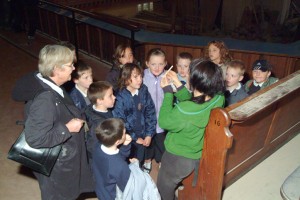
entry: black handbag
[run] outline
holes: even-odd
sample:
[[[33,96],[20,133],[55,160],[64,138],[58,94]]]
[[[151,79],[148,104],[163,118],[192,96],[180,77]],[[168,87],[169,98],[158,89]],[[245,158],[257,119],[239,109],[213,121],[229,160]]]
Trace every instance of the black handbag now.
[[[56,162],[60,152],[62,148],[62,144],[60,144],[51,148],[34,148],[30,147],[26,141],[25,136],[25,130],[24,128],[22,132],[20,135],[13,145],[11,147],[8,153],[8,154],[7,158],[17,162],[39,173],[43,174],[47,176],[50,176],[53,167]],[[53,92],[50,90],[40,90],[35,96],[35,97],[42,93],[43,92],[48,91]],[[57,96],[54,92],[52,93]],[[65,104],[64,105],[67,107]]]
[[[25,130],[22,131],[22,132],[10,149],[8,153],[8,157],[7,158],[15,161],[39,173],[43,174],[47,176],[50,176],[53,167],[56,162],[62,147],[62,145],[61,144],[51,148],[37,148],[37,149],[30,147],[27,143],[25,139]]]

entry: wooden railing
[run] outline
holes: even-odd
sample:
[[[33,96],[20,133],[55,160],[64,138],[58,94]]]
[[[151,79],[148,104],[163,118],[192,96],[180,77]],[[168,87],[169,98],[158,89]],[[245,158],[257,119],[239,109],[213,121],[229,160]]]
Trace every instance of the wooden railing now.
[[[208,125],[206,129],[203,153],[198,172],[199,174],[195,188],[191,185],[194,177],[194,172],[184,180],[184,190],[179,192],[179,199],[208,200],[217,200],[221,199],[222,193],[222,189],[227,187],[236,180],[246,173],[296,135],[300,132],[300,114],[299,110],[300,104],[300,71],[297,71],[274,84],[252,95],[240,102],[224,109],[216,109],[212,111]]]
[[[193,46],[158,43],[153,43],[137,41],[135,37],[136,33],[140,30],[146,28],[145,24],[138,23],[131,21],[103,14],[95,14],[84,11],[78,9],[42,1],[40,1],[41,3],[39,11],[39,30],[44,33],[60,41],[70,41],[81,51],[100,60],[111,63],[115,47],[121,43],[129,43],[133,47],[135,58],[143,64],[145,60],[145,56],[150,49],[156,47],[160,47],[167,52],[167,60],[170,65],[175,64],[177,54],[184,51],[190,52],[195,58],[204,57],[204,46]],[[234,59],[240,59],[245,63],[247,72],[244,81],[248,79],[251,73],[251,66],[254,61],[258,59],[267,59],[273,66],[273,75],[279,78],[282,78],[300,69],[300,57],[283,54],[277,54],[229,49]],[[101,26],[96,25],[101,23]]]
[[[69,41],[76,46],[76,51],[81,50],[87,54],[107,62],[112,62],[112,56],[117,45],[121,43],[131,44],[132,48],[135,49],[135,32],[139,31],[141,28],[145,28],[145,24],[133,22],[133,21],[122,19],[104,14],[94,14],[74,8],[44,1],[40,1],[39,12],[39,30],[44,33],[60,41]],[[102,28],[96,26],[97,23],[105,23],[108,25],[116,27],[116,31],[115,32]],[[128,32],[127,37],[122,34],[117,33],[118,28],[124,29]],[[84,21],[88,19],[91,21]]]

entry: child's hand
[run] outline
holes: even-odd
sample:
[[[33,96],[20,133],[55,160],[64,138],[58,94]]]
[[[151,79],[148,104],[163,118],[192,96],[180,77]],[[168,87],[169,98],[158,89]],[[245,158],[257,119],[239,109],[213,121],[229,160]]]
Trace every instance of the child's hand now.
[[[128,145],[132,140],[131,136],[129,134],[125,134],[125,140],[123,144],[126,145]]]
[[[129,159],[130,163],[138,162],[140,161],[136,158],[131,158]]]
[[[137,144],[143,144],[144,142],[145,141],[141,138],[138,138],[136,141]]]
[[[148,146],[150,145],[152,138],[150,136],[146,136],[144,140],[143,146],[149,147]]]

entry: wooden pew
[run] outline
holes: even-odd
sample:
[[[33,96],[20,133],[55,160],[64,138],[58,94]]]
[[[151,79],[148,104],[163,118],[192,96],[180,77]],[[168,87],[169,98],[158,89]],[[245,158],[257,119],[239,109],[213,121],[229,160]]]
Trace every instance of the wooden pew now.
[[[276,83],[252,95],[241,102],[226,108],[232,120],[230,129],[234,139],[232,147],[228,152],[228,156],[225,169],[224,187],[228,186],[268,156],[274,152],[298,133],[300,132],[300,114],[299,110],[300,106],[300,69],[298,71],[282,79]]]
[[[205,138],[203,151],[199,169],[198,174],[197,183],[195,187],[192,186],[194,176],[193,172],[188,178],[183,181],[185,188],[179,192],[178,200],[198,200],[206,199],[211,200],[216,199],[220,199],[221,195],[224,172],[227,150],[231,147],[233,138],[228,128],[230,124],[230,118],[228,114],[224,109],[220,108],[216,108],[212,110],[209,122],[205,132]]]
[[[206,129],[203,153],[198,172],[197,184],[193,188],[192,183],[194,176],[194,172],[183,181],[185,188],[179,192],[179,200],[196,200],[200,199],[211,200],[217,200],[221,199],[223,189],[227,187],[262,161],[300,132],[300,114],[299,110],[300,104],[300,69],[298,71],[282,79],[276,83],[252,95],[240,102],[232,105],[224,109],[214,109],[211,114],[209,123]]]

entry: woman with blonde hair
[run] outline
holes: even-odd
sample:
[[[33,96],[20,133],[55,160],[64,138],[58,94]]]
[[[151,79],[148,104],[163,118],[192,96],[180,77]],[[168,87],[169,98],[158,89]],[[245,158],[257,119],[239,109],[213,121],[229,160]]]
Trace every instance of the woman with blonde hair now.
[[[71,79],[71,74],[74,69],[73,63],[74,55],[69,48],[59,45],[46,45],[40,52],[39,57],[38,72],[28,74],[17,81],[12,95],[15,100],[26,102],[25,109],[25,135],[27,143],[34,148],[44,148],[62,145],[62,149],[54,166],[50,175],[48,176],[35,172],[33,172],[39,183],[42,200],[64,200],[76,199],[82,192],[90,192],[94,190],[90,169],[88,165],[86,154],[86,149],[84,137],[84,132],[82,127],[84,122],[79,110],[73,103],[71,99],[61,86],[63,84]]]

